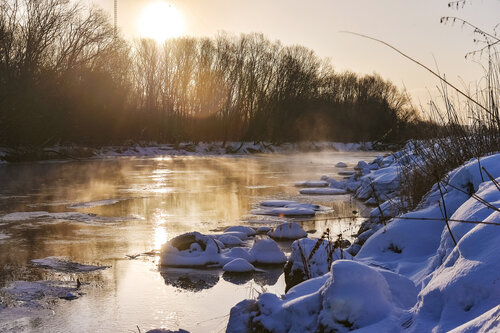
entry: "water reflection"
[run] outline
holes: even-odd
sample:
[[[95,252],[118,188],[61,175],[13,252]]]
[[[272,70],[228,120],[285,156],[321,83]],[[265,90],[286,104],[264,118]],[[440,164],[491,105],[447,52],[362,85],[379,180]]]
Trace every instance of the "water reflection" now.
[[[313,236],[320,235],[327,226],[335,233],[354,231],[359,220],[344,219],[338,220],[334,216],[349,216],[354,209],[361,211],[361,207],[347,196],[332,197],[300,196],[293,184],[297,181],[320,178],[323,174],[334,175],[338,170],[333,166],[340,161],[353,165],[360,159],[368,160],[374,157],[373,153],[323,153],[325,154],[275,155],[240,157],[221,157],[137,159],[127,158],[61,163],[29,163],[0,166],[0,218],[5,214],[16,212],[45,211],[50,213],[73,212],[122,219],[112,224],[96,220],[86,224],[71,220],[42,219],[19,221],[0,221],[0,234],[7,234],[11,237],[0,241],[0,288],[15,280],[54,278],[76,278],[71,276],[51,276],[49,272],[30,267],[29,260],[53,256],[65,256],[72,261],[87,264],[111,265],[110,269],[84,278],[93,284],[86,296],[76,301],[63,303],[55,309],[56,316],[43,319],[42,331],[132,331],[138,323],[143,328],[183,326],[193,332],[206,332],[213,329],[212,324],[194,325],[193,323],[228,314],[231,307],[241,299],[248,297],[249,286],[254,285],[282,294],[284,288],[281,269],[263,268],[266,272],[240,277],[229,276],[220,270],[187,273],[181,271],[157,269],[158,257],[141,257],[136,260],[128,260],[125,255],[143,253],[158,250],[165,241],[180,234],[196,230],[205,233],[248,222],[255,227],[271,225],[284,221],[278,218],[255,217],[248,214],[260,200],[277,199],[299,200],[332,207],[334,211],[329,215],[320,215],[310,221],[299,221],[306,230],[316,230]],[[98,206],[80,204],[115,199]],[[216,299],[218,303],[207,308],[207,299]],[[164,314],[159,318],[158,311]]]
[[[197,292],[214,287],[219,281],[221,276],[223,280],[235,285],[246,285],[253,280],[253,282],[261,287],[272,286],[276,285],[279,279],[283,274],[283,267],[279,265],[275,266],[259,267],[257,272],[243,273],[232,273],[224,272],[220,269],[200,269],[178,268],[161,268],[160,273],[166,284],[185,291],[193,292]]]
[[[160,269],[160,274],[164,279],[166,284],[188,291],[197,292],[214,287],[219,282],[220,276],[220,270],[198,270],[190,269],[170,268]]]
[[[268,266],[266,267],[258,267],[259,271],[248,273],[239,273],[237,274],[224,272],[222,276],[225,281],[238,285],[244,285],[253,280],[258,285],[262,287],[271,286],[276,285],[279,279],[283,274],[283,266]]]

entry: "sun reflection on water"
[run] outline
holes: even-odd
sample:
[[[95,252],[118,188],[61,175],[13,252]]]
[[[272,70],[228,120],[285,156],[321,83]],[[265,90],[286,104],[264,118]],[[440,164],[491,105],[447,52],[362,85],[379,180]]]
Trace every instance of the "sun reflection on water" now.
[[[165,244],[168,238],[168,233],[166,230],[166,220],[169,215],[166,211],[162,210],[158,210],[153,214],[154,236],[154,250],[160,250],[163,244]]]

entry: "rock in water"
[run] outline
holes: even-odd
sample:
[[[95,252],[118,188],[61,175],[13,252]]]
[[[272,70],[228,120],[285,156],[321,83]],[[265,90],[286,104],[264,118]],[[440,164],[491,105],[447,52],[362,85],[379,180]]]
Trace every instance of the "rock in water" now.
[[[232,273],[245,273],[254,271],[255,267],[250,263],[246,260],[241,258],[237,258],[224,265],[223,269],[225,272]]]
[[[279,239],[294,240],[302,238],[307,237],[307,233],[303,229],[301,226],[294,222],[289,222],[278,225],[273,231],[269,233],[270,238]]]

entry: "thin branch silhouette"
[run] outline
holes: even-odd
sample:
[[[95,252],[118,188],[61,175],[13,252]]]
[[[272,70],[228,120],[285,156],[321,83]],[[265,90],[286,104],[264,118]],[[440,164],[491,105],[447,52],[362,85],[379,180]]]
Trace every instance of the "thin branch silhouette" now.
[[[350,34],[378,42],[390,48],[398,53],[404,57],[415,63],[425,69],[438,78],[447,85],[452,88],[461,95],[478,106],[487,113],[492,116],[494,115],[484,106],[476,100],[469,96],[460,89],[458,88],[443,77],[427,66],[406,54],[397,48],[386,42],[376,38],[362,34],[354,32],[348,31],[339,31],[342,33]]]

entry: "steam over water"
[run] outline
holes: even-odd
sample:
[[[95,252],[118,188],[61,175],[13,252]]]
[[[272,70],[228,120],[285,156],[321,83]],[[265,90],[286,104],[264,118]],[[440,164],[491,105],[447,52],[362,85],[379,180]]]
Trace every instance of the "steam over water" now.
[[[346,239],[356,231],[359,219],[337,220],[334,216],[350,216],[353,210],[362,211],[364,207],[347,196],[301,196],[293,185],[297,181],[318,179],[323,175],[335,176],[339,170],[333,166],[341,160],[351,167],[360,160],[371,160],[378,154],[369,152],[347,153],[324,152],[295,155],[270,155],[235,157],[170,157],[145,159],[127,158],[73,162],[53,162],[0,165],[0,288],[18,280],[82,280],[85,295],[73,301],[60,300],[26,316],[0,310],[0,331],[95,332],[118,332],[137,331],[138,325],[142,332],[152,328],[183,328],[193,332],[224,331],[230,308],[239,301],[265,291],[284,293],[282,269],[271,268],[262,273],[236,280],[222,274],[221,270],[166,269],[158,266],[159,255],[141,255],[132,260],[128,257],[158,249],[169,239],[184,232],[197,231],[208,233],[231,225],[272,226],[284,220],[251,215],[252,208],[261,200],[276,199],[289,199],[322,204],[335,210],[300,222],[305,230],[314,230],[313,235],[318,236],[329,226],[335,234],[342,231]],[[74,262],[112,266],[108,269],[87,273],[60,273],[33,266],[29,260],[62,255]],[[285,251],[290,244],[282,243]]]

